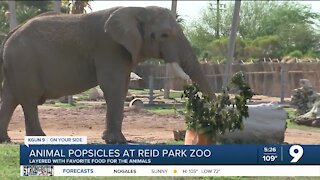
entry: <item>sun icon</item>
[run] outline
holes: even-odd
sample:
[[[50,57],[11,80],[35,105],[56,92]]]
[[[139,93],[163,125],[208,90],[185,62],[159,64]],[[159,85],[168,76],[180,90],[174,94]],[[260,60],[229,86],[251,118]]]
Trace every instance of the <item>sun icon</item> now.
[[[176,168],[175,170],[174,168],[173,173],[176,174],[177,172]]]

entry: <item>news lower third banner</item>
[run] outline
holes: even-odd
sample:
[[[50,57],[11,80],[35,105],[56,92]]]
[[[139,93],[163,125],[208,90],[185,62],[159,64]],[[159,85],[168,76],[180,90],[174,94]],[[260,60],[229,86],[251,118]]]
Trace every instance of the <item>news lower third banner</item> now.
[[[173,145],[117,145],[85,144],[87,139],[79,141],[80,138],[71,137],[75,139],[69,138],[67,144],[58,143],[41,145],[38,143],[20,145],[20,156],[21,176],[43,175],[48,176],[320,176],[320,145],[211,145],[207,146]],[[47,143],[53,139],[42,139],[41,141]]]

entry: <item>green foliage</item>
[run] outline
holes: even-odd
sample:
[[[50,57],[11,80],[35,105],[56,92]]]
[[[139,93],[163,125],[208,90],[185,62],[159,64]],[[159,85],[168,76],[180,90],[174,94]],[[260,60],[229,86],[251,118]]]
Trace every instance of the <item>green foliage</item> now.
[[[295,50],[291,52],[288,54],[289,57],[293,57],[300,58],[304,55],[303,54],[300,50]]]
[[[283,28],[288,27],[286,28],[291,28],[290,24],[291,25],[298,24],[302,24],[307,26],[311,28],[312,25],[315,24],[317,19],[319,19],[319,14],[317,13],[313,13],[311,10],[311,6],[304,5],[296,2],[281,2],[274,3],[273,7],[269,9],[269,13],[264,16],[260,19],[261,23],[263,26],[260,27],[261,35],[268,35],[277,33],[277,32]]]
[[[319,35],[313,28],[308,25],[296,23],[294,24],[290,24],[279,26],[279,28],[277,32],[278,35],[279,33],[281,44],[282,42],[283,49],[285,50],[284,53],[288,53],[295,50],[299,50],[303,53],[307,53],[305,52],[310,51],[316,52],[314,51],[319,50],[319,40],[320,36]]]
[[[52,1],[38,1],[27,0],[23,1],[16,1],[16,13],[17,21],[19,24],[24,22],[29,19],[41,13],[46,12],[52,9]],[[0,1],[0,41],[1,43],[5,36],[9,31],[9,20],[5,15],[9,8],[7,3],[6,1],[2,1],[1,3]]]
[[[228,44],[229,39],[227,37],[223,37],[219,39],[217,39],[208,44],[206,48],[208,51],[208,58],[210,58],[214,57],[215,59],[222,60],[226,60],[227,50]],[[243,57],[243,56],[245,45],[244,41],[239,37],[237,37],[235,51],[235,57],[239,59]]]
[[[215,39],[213,33],[208,32],[208,30],[200,24],[196,23],[198,22],[192,22],[185,30],[186,35],[187,33],[188,39],[192,42],[192,46],[197,56],[200,56],[202,53],[202,51],[206,51],[206,46]]]
[[[32,7],[36,9],[41,13],[49,11],[53,8],[53,4],[52,1],[47,1],[31,0],[25,0],[23,1],[17,1],[17,6],[19,6]]]
[[[41,10],[36,8],[37,7],[32,6],[22,5],[20,7],[16,9],[16,12],[17,22],[22,23],[33,17],[37,16],[36,15],[40,14]]]
[[[147,107],[146,109],[150,112],[155,113],[161,115],[177,115],[178,111],[182,111],[183,110],[181,106],[181,109],[179,106],[178,108],[173,105],[172,107]]]
[[[45,1],[25,0],[23,1],[16,1],[16,15],[18,24],[20,24],[35,16],[45,12],[52,11],[53,7],[53,1]],[[1,43],[5,36],[9,31],[9,24],[8,20],[9,20],[5,15],[9,8],[7,2],[5,1],[1,1],[0,4],[0,41]],[[69,1],[65,0],[62,0],[62,3],[61,12],[65,13],[70,11],[70,5]],[[78,1],[77,6],[81,12],[81,8],[84,7],[88,6],[88,1]]]
[[[0,2],[0,45],[3,39],[4,39],[6,35],[9,30],[9,24],[7,20],[7,16],[6,18],[5,14],[8,8],[8,6],[6,2]]]
[[[243,60],[267,58],[281,58],[294,50],[298,50],[302,52],[302,57],[320,57],[320,35],[316,28],[319,27],[320,14],[312,12],[311,7],[297,2],[259,1],[243,1],[241,5],[240,22],[238,32],[238,36],[235,55],[235,60]],[[200,18],[188,25],[185,31],[196,53],[199,58],[210,58],[212,62],[226,58],[227,46],[233,12],[234,2],[220,2],[226,4],[226,8],[220,11],[220,18],[218,18],[215,4],[209,3],[205,9],[201,13]],[[219,37],[215,37],[217,30],[219,30]]]
[[[198,132],[198,133],[207,134],[213,138],[217,134],[223,134],[227,131],[232,131],[243,128],[243,117],[248,117],[248,108],[246,104],[248,100],[252,98],[253,92],[245,81],[244,75],[241,73],[236,73],[231,80],[230,87],[225,88],[222,92],[222,94],[218,95],[215,101],[213,101],[205,94],[200,93],[199,88],[197,84],[190,85],[185,87],[183,92],[182,98],[187,98],[186,107],[186,113],[185,117],[186,119],[187,129],[192,129]],[[231,98],[231,95],[228,93],[232,90],[236,90],[235,98]],[[229,89],[232,87],[234,89]]]
[[[262,57],[269,57],[273,58],[278,56],[280,54],[281,48],[280,37],[276,35],[271,35],[269,36],[263,36],[257,37],[257,38],[253,40],[253,46],[259,47],[262,51],[262,54],[260,55],[260,59]]]
[[[315,51],[309,50],[304,54],[304,58],[310,58],[314,59],[315,58],[320,57],[320,47],[318,51]]]

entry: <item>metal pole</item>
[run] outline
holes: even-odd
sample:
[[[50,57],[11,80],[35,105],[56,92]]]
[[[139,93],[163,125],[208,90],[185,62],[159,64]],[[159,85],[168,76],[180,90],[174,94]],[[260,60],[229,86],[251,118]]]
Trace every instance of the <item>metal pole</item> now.
[[[56,12],[60,13],[61,11],[61,0],[54,0],[54,4],[53,11]]]
[[[220,24],[220,4],[219,0],[217,0],[217,13],[216,11],[217,15],[217,25],[216,34],[216,38],[219,39],[219,32],[220,26],[219,28]]]
[[[281,65],[280,76],[281,89],[280,90],[280,103],[284,103],[285,91],[285,86],[286,82],[285,81],[286,77],[285,76],[286,74],[284,66]]]
[[[71,95],[69,96],[68,97],[68,104],[73,105],[74,105],[73,96]]]
[[[232,63],[234,58],[234,54],[236,38],[237,31],[239,22],[239,18],[241,2],[240,0],[236,0],[235,3],[235,5],[233,15],[232,25],[229,40],[228,47],[227,62],[225,68],[225,75],[223,83],[223,87],[226,87],[229,81],[229,77]]]
[[[176,14],[177,4],[177,0],[172,0],[171,10],[172,14],[176,20]]]
[[[169,99],[170,91],[170,69],[169,71],[170,67],[170,65],[171,64],[167,63],[165,65],[165,71],[164,86],[164,99]]]
[[[149,78],[149,104],[154,104],[153,99],[154,101],[154,92],[153,94],[154,86],[154,79],[153,75],[150,75]]]
[[[16,2],[12,0],[10,0],[8,1],[9,9],[9,22],[10,30],[11,30],[17,26],[16,11]]]

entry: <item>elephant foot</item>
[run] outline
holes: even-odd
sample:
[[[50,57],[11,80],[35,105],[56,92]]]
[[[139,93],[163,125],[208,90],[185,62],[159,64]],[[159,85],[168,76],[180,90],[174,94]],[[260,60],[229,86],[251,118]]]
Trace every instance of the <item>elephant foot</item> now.
[[[29,136],[46,136],[46,134],[42,131],[35,132],[37,131],[33,132],[27,132],[26,135]]]
[[[108,131],[104,131],[102,138],[107,144],[125,144],[127,143],[126,139],[122,133],[120,130],[120,132]]]

